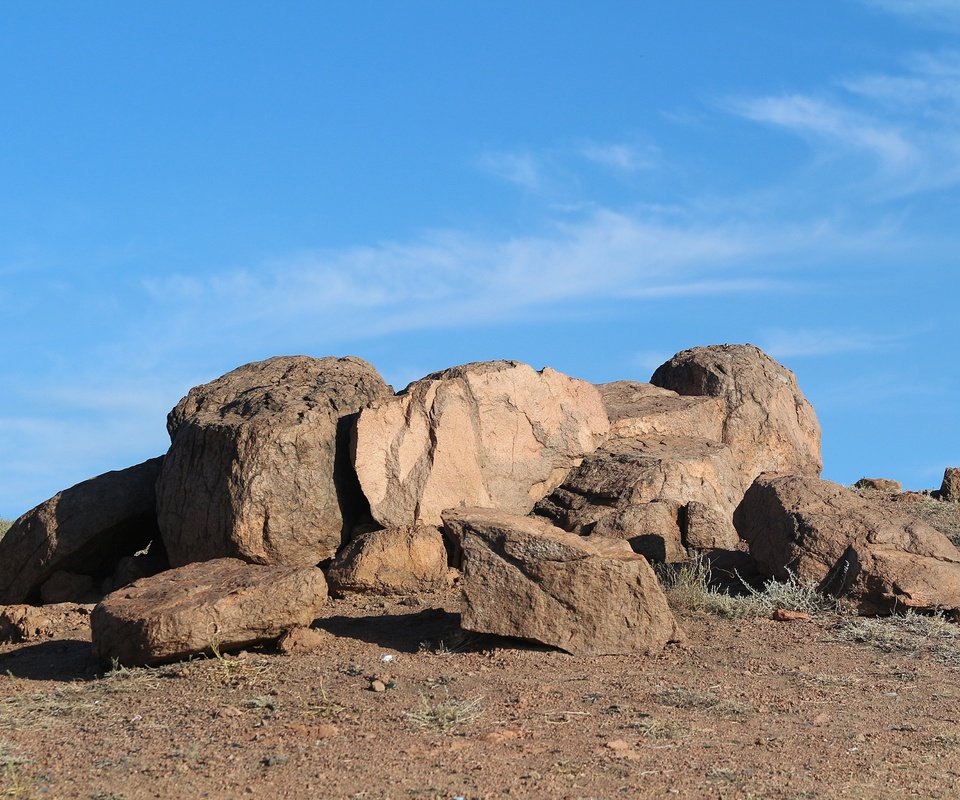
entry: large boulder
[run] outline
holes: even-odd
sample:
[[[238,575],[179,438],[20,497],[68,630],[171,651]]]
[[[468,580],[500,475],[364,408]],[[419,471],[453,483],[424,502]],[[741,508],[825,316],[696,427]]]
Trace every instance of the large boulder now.
[[[685,559],[689,550],[734,549],[739,541],[731,518],[742,493],[739,472],[729,447],[718,442],[679,436],[651,436],[644,438],[612,438],[571,472],[560,486],[536,505],[534,511],[567,531],[581,535],[596,534],[629,540],[637,551],[653,560],[672,561]]]
[[[887,505],[866,498],[851,489],[812,477],[764,474],[750,488],[733,516],[739,533],[748,542],[753,559],[766,573],[783,581],[793,575],[803,582],[817,582],[823,591],[853,599],[863,613],[881,613],[909,609],[960,609],[960,552],[942,533],[916,518],[895,513]]]
[[[155,458],[134,467],[106,473],[66,489],[18,518],[0,541],[0,604],[14,604],[39,600],[41,586],[57,572],[67,572],[102,577],[110,574],[120,559],[145,547],[158,536],[155,487],[163,459]]]
[[[556,487],[585,454],[593,451],[608,433],[609,423],[598,391],[592,385],[547,368],[540,372],[512,360],[469,364],[439,372],[414,383],[397,396],[382,401],[361,412],[355,433],[355,467],[375,520],[386,528],[441,524],[441,511],[459,505],[480,505],[526,515],[536,502]]]
[[[939,493],[939,499],[950,502],[960,502],[960,468],[956,467],[949,467],[945,469],[944,476]]]
[[[210,383],[192,389],[168,415],[168,428],[172,443],[157,487],[159,523],[172,566],[227,556],[258,563],[308,565],[330,558],[348,537],[353,526],[368,519],[368,510],[349,459],[350,429],[359,410],[392,394],[372,365],[357,358],[316,358],[296,356],[273,358],[240,367]]]
[[[538,518],[517,516],[491,509],[463,508],[444,512],[445,527],[462,547],[464,604],[461,624],[465,630],[529,639],[579,655],[588,655],[656,652],[682,636],[657,579],[646,559],[634,553],[627,543],[615,539],[589,540],[563,531]]]
[[[107,596],[94,610],[90,619],[94,653],[104,663],[115,661],[127,666],[155,664],[213,651],[223,652],[277,639],[289,628],[309,626],[320,613],[327,599],[326,581],[321,570],[315,567],[269,566],[251,564],[235,559],[216,559],[174,569],[143,579]]]
[[[732,448],[744,478],[743,490],[763,471],[819,476],[822,466],[819,425],[813,408],[800,391],[794,374],[752,345],[719,345],[691,349],[679,353],[656,370],[650,381],[655,385],[688,396],[719,398],[723,405],[724,415],[721,440]]]
[[[336,593],[355,592],[386,595],[431,592],[448,586],[447,553],[441,532],[436,527],[420,526],[411,528],[377,530],[360,534],[343,547],[331,563],[327,573],[330,589]]]
[[[661,434],[694,437],[719,441],[723,438],[724,406],[719,397],[699,396],[682,396],[676,392],[646,383],[631,381],[619,381],[597,385],[610,421],[610,437],[641,437]]]

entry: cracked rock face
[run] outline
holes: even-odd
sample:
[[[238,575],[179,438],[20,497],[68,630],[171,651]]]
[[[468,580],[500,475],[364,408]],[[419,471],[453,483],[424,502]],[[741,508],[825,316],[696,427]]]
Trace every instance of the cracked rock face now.
[[[716,345],[683,351],[658,368],[651,379],[651,383],[684,396],[718,398],[724,407],[721,441],[731,446],[742,473],[744,491],[762,471],[819,476],[822,466],[819,425],[813,408],[800,391],[794,374],[752,345]]]
[[[835,483],[804,476],[764,474],[749,489],[733,517],[740,535],[749,543],[751,556],[768,574],[784,581],[792,574],[805,582],[817,582],[823,591],[853,599],[863,613],[884,613],[909,609],[930,610],[938,608],[947,610],[960,609],[960,552],[945,535],[916,518],[890,513],[889,509]]]
[[[327,599],[326,581],[320,569],[312,567],[267,566],[250,564],[234,559],[216,559],[171,570],[138,581],[109,595],[94,609],[90,620],[94,653],[102,662],[109,663],[113,659],[127,666],[156,664],[218,649],[226,651],[276,639],[288,629],[309,626],[319,615]]]
[[[651,384],[631,381],[619,381],[597,385],[610,420],[610,437],[645,437],[659,434],[694,437],[721,442],[723,433],[724,409],[722,401],[718,397],[698,396],[684,396],[672,391]]]
[[[172,566],[227,556],[265,564],[315,564],[333,555],[355,526],[370,517],[351,465],[349,453],[350,429],[358,411],[392,393],[372,365],[357,358],[314,358],[299,356],[273,358],[243,366],[212,382],[193,389],[168,415],[168,428],[172,442],[157,487],[158,519]]]
[[[375,520],[385,527],[440,526],[442,510],[463,505],[481,505],[523,515],[561,482],[571,468],[601,443],[610,426],[597,388],[547,368],[540,373],[519,362],[501,361],[470,364],[439,372],[414,383],[399,395],[382,401],[361,412],[355,430],[355,469]]]
[[[0,604],[13,604],[35,599],[42,585],[57,572],[66,571],[85,574],[111,574],[121,556],[129,555],[146,546],[159,535],[157,527],[155,486],[163,458],[155,458],[136,466],[100,475],[63,491],[21,516],[0,540]]]
[[[742,496],[739,472],[729,446],[704,439],[675,436],[649,436],[642,438],[611,439],[574,469],[561,485],[535,507],[535,513],[549,519],[565,530],[582,535],[612,536],[630,541],[636,551],[658,561],[675,561],[687,558],[687,550],[734,549],[739,541],[732,520],[733,511]]]
[[[646,559],[634,553],[626,542],[610,539],[591,540],[567,533],[538,518],[512,515],[490,509],[468,508],[445,511],[444,526],[463,548],[464,629],[537,641],[577,655],[589,655],[657,652],[670,641],[682,640],[682,636],[657,579]]]

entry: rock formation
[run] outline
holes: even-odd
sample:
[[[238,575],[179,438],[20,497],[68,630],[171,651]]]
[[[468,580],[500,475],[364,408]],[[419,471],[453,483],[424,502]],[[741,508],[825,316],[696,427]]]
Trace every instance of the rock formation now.
[[[526,515],[538,500],[555,488],[584,455],[593,451],[608,432],[609,424],[598,390],[591,385],[549,369],[538,372],[519,362],[499,361],[463,365],[434,374],[410,385],[403,393],[375,404],[361,413],[356,426],[355,463],[357,474],[375,520],[386,528],[441,524],[441,511],[459,505],[481,505]]]
[[[577,655],[591,655],[656,651],[682,636],[657,579],[645,558],[634,553],[627,543],[613,539],[591,541],[556,528],[542,519],[516,516],[492,509],[462,508],[444,512],[444,525],[462,546],[464,606],[462,625],[467,630],[524,638],[547,644]]]
[[[342,548],[331,564],[327,574],[331,592],[362,592],[380,594],[409,594],[434,591],[448,586],[447,552],[440,532],[436,527],[421,526],[411,528],[378,530],[360,534]]]
[[[390,395],[389,388],[371,365],[357,358],[314,358],[298,356],[273,358],[240,367],[210,383],[192,389],[168,415],[168,428],[172,443],[157,487],[159,525],[173,566],[227,556],[268,564],[315,564],[332,556],[368,512],[349,459],[350,429],[356,414],[367,405]]]
[[[57,572],[68,572],[101,577],[109,576],[121,557],[132,554],[148,545],[157,535],[155,486],[163,458],[155,458],[134,467],[97,476],[63,491],[21,516],[0,540],[0,604],[12,604],[39,599],[40,587]]]
[[[892,513],[889,509],[837,484],[811,477],[765,474],[756,479],[733,516],[739,533],[749,544],[752,557],[770,575],[782,581],[794,575],[803,582],[816,582],[823,591],[855,600],[862,613],[885,613],[915,609],[960,609],[960,552],[943,534],[917,519]]]
[[[106,597],[90,615],[94,653],[104,663],[115,661],[127,666],[156,664],[214,650],[226,651],[276,639],[288,629],[309,626],[320,613],[327,599],[327,587],[322,571],[312,567],[266,566],[249,564],[235,559],[217,559],[169,570],[139,581]]]

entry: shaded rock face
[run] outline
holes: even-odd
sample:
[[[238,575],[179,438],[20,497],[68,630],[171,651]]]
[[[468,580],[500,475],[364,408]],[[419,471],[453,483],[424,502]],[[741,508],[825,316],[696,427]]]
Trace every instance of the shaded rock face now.
[[[763,471],[819,476],[822,466],[819,425],[813,408],[800,391],[794,375],[753,345],[719,345],[682,351],[657,369],[650,382],[685,396],[702,396],[719,398],[725,408],[721,440],[730,446],[741,468],[744,489]]]
[[[946,501],[953,502],[960,502],[960,468],[953,467],[946,469],[939,493],[939,498]]]
[[[823,591],[853,599],[863,613],[881,613],[909,609],[960,609],[960,551],[941,533],[918,519],[892,513],[889,508],[836,484],[807,476],[780,476],[769,474],[760,476],[747,492],[734,517],[739,534],[748,542],[753,558],[766,573],[783,581],[792,573],[805,582],[818,582]]]
[[[724,406],[720,398],[704,396],[684,396],[648,383],[629,381],[619,381],[597,385],[610,421],[610,437],[643,437],[661,434],[679,436],[686,436],[721,441],[723,432]]]
[[[342,548],[331,564],[327,574],[330,589],[335,592],[356,592],[378,594],[406,594],[434,591],[448,586],[447,554],[441,532],[435,527],[422,526],[412,528],[379,530],[360,534]]]
[[[609,424],[598,392],[593,386],[547,368],[540,373],[519,362],[501,361],[470,364],[434,374],[410,385],[404,392],[361,412],[355,434],[355,467],[375,520],[386,528],[441,524],[442,510],[461,505],[482,505],[520,514],[528,513],[536,502],[556,487],[585,454],[593,451],[608,432]]]
[[[216,559],[175,569],[138,581],[126,588],[108,595],[93,611],[90,621],[95,655],[105,664],[114,659],[127,666],[155,664],[210,651],[213,647],[226,651],[277,639],[286,629],[309,626],[319,614],[327,599],[326,581],[321,570],[313,567],[267,566],[250,564],[234,559]]]
[[[357,358],[315,358],[296,356],[273,358],[241,367],[210,383],[194,388],[171,412],[167,421],[172,443],[157,487],[159,523],[172,566],[229,555],[258,563],[313,565],[333,555],[355,525],[368,518],[368,509],[353,472],[349,454],[350,428],[359,410],[392,394],[373,366]]]
[[[740,475],[729,447],[718,442],[678,436],[612,439],[582,462],[555,491],[535,506],[535,513],[549,519],[564,530],[582,535],[594,533],[628,540],[635,549],[653,560],[672,561],[685,559],[688,549],[734,549],[739,541],[732,522],[732,514],[741,496]]]
[[[579,655],[589,655],[659,651],[666,643],[683,638],[654,573],[644,557],[636,555],[625,542],[613,539],[592,541],[560,530],[543,520],[512,515],[489,509],[465,508],[445,511],[444,525],[462,545],[464,604],[462,626],[467,630],[530,639]]]
[[[40,588],[56,571],[98,576],[110,575],[120,558],[142,549],[158,536],[155,487],[163,459],[155,458],[136,466],[98,476],[63,491],[21,516],[0,540],[0,604],[12,604],[39,599]]]

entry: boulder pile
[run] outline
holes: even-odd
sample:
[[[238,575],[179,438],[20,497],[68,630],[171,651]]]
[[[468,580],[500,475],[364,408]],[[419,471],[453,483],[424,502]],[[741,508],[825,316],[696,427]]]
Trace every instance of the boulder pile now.
[[[395,394],[372,365],[357,358],[278,357],[240,367],[189,392],[167,416],[171,447],[162,457],[76,485],[21,516],[0,542],[0,636],[27,638],[46,630],[40,607],[90,620],[95,653],[105,662],[150,664],[304,633],[324,609],[328,592],[413,595],[457,588],[463,594],[463,629],[530,640],[580,655],[655,651],[683,637],[650,562],[679,562],[698,555],[751,557],[761,572],[779,580],[795,577],[853,601],[863,613],[960,607],[960,551],[940,532],[861,493],[821,480],[820,427],[792,373],[752,345],[721,345],[682,351],[656,370],[650,382],[620,381],[598,385],[509,360],[466,364],[429,375]],[[960,500],[960,471],[949,469],[938,494],[943,501]],[[900,491],[896,483],[874,479],[861,485],[877,494]]]

